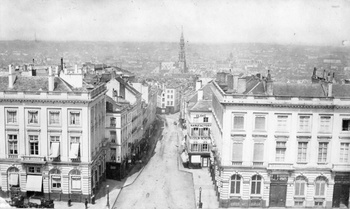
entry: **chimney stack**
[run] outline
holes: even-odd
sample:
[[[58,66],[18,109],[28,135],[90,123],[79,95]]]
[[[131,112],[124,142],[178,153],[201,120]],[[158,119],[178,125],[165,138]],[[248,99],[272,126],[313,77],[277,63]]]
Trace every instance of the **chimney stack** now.
[[[63,61],[63,57],[61,57],[61,69],[63,72],[64,68]]]
[[[204,97],[203,93],[203,89],[199,89],[197,92],[198,100],[197,98],[198,101],[203,100],[203,95]]]
[[[49,87],[48,89],[49,91],[53,91],[54,89],[54,77],[51,65],[49,68],[49,73],[48,80],[49,78],[48,83]]]
[[[195,90],[197,91],[202,88],[202,81],[201,80],[197,80],[196,82],[196,86]]]
[[[13,88],[13,85],[15,80],[15,76],[13,70],[12,65],[9,65],[9,81],[8,88],[11,89]]]
[[[313,75],[311,76],[316,77],[316,74],[317,68],[315,67],[314,66]]]
[[[237,92],[238,88],[238,84],[239,76],[240,75],[236,74],[234,75],[233,76],[233,91],[236,92]]]
[[[268,70],[268,73],[266,81],[266,91],[267,95],[272,96],[273,94],[273,83],[272,78],[270,72],[270,70]]]
[[[78,74],[78,67],[79,66],[75,65],[75,74]]]
[[[241,94],[246,91],[246,79],[244,78],[239,78],[238,81],[237,93]]]
[[[233,92],[233,75],[232,74],[228,74],[227,77],[227,82],[228,90],[229,92]]]

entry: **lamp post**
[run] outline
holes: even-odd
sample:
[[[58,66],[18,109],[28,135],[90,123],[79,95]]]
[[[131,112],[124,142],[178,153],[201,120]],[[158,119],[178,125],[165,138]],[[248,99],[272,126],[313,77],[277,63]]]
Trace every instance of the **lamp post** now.
[[[202,189],[200,186],[199,191],[199,208],[202,208],[201,195]]]
[[[107,205],[105,205],[109,208],[110,208],[109,201],[109,185],[106,186],[107,190]]]

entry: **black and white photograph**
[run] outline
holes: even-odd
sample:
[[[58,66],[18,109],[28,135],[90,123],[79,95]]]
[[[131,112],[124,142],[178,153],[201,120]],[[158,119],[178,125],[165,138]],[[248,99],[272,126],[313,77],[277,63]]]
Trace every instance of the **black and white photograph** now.
[[[205,209],[304,208],[347,209],[350,205],[350,0],[0,0],[0,208],[145,209]]]

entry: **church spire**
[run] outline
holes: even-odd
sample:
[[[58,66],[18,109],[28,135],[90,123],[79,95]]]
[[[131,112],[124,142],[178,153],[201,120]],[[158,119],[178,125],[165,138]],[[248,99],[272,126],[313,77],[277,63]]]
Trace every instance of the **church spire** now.
[[[187,71],[186,61],[185,54],[185,45],[183,32],[183,28],[182,26],[181,31],[180,43],[179,60],[178,62],[180,70],[182,73],[186,73]]]

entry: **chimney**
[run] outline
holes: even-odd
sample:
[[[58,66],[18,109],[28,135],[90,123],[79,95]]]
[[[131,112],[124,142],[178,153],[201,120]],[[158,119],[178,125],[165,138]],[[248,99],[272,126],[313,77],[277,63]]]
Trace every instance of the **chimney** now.
[[[197,92],[198,100],[197,98],[198,101],[203,100],[203,95],[204,97],[203,93],[203,89],[199,89]]]
[[[61,69],[63,72],[64,68],[63,61],[63,57],[61,57]]]
[[[326,70],[324,69],[323,73],[323,77],[326,81]]]
[[[48,83],[49,87],[48,89],[49,91],[53,91],[54,89],[54,77],[51,65],[49,68],[49,71],[48,80],[49,78]]]
[[[197,80],[196,83],[196,89],[195,90],[197,91],[202,88],[202,81],[201,80]]]
[[[332,84],[330,81],[328,84],[328,95],[327,93],[328,97],[332,97]]]
[[[314,67],[313,74],[313,75],[311,76],[316,77],[316,71],[317,71],[316,67]]]
[[[332,84],[334,82],[335,74],[335,72],[333,72],[332,80]]]
[[[78,67],[79,66],[75,65],[75,74],[78,74]]]
[[[241,94],[246,91],[246,79],[244,78],[238,78],[238,84],[237,93]]]
[[[13,88],[13,85],[16,77],[13,71],[13,69],[11,65],[9,65],[9,81],[8,88],[11,89]]]
[[[57,65],[55,69],[56,69],[56,71],[55,73],[58,77],[59,73],[59,67]]]
[[[233,92],[233,75],[232,74],[228,74],[227,77],[227,81],[228,91]]]
[[[233,91],[236,92],[237,92],[238,88],[238,84],[239,76],[240,75],[236,74],[234,75],[233,76]]]

